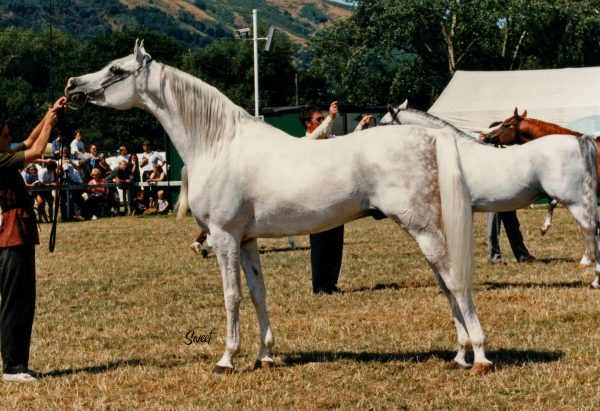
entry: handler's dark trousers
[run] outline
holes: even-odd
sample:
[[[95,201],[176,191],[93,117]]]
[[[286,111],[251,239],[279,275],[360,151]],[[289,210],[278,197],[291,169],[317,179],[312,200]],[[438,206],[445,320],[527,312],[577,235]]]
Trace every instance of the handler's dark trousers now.
[[[310,235],[312,279],[313,291],[316,293],[322,291],[331,294],[337,285],[341,266],[343,250],[344,228],[343,225],[327,231]]]
[[[19,373],[28,371],[29,353],[35,307],[36,286],[35,275],[35,245],[28,244],[12,247],[0,248],[0,347],[2,356],[4,373]]]
[[[501,254],[499,242],[499,238],[501,226],[499,225],[503,223],[507,237],[515,258],[519,261],[529,256],[530,254],[524,243],[522,235],[520,231],[520,224],[517,217],[516,211],[489,213],[488,218],[488,244],[490,255],[490,259],[493,261],[501,259]]]

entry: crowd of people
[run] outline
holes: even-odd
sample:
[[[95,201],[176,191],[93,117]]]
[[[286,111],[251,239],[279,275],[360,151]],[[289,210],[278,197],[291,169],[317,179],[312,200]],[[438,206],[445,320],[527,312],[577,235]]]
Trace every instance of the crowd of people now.
[[[148,140],[142,142],[142,152],[130,154],[126,146],[120,146],[116,156],[109,159],[93,145],[87,151],[81,130],[76,130],[70,144],[60,133],[51,144],[51,154],[24,165],[21,173],[33,199],[38,222],[53,222],[55,197],[54,190],[47,190],[57,186],[59,177],[63,176],[63,184],[73,186],[67,191],[63,189],[59,206],[61,221],[73,221],[94,220],[101,217],[118,215],[163,214],[168,213],[170,205],[165,192],[157,189],[156,183],[166,180],[166,160],[160,152],[153,150]],[[143,187],[135,183],[147,182]]]

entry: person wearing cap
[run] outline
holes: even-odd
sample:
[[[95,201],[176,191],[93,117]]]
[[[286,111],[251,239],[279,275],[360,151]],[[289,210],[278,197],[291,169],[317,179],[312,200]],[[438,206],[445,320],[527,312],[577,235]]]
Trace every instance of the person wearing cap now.
[[[154,165],[163,165],[165,161],[160,153],[152,150],[149,140],[143,140],[142,146],[143,152],[139,156],[140,162],[139,166],[142,173],[142,180],[145,181],[151,172]]]
[[[343,251],[344,225],[332,229],[310,235],[311,255],[311,265],[313,293],[318,294],[329,294],[341,292],[337,285],[341,268]],[[332,134],[332,125],[339,111],[337,101],[333,101],[329,108],[329,114],[325,119],[319,107],[308,107],[301,111],[300,120],[306,131],[305,139],[327,139],[336,137]],[[373,120],[373,116],[368,115],[363,117],[354,131],[363,130]]]
[[[0,348],[3,366],[3,381],[8,382],[35,382],[39,375],[29,368],[30,346],[35,309],[36,291],[35,246],[39,241],[35,215],[25,183],[19,172],[24,165],[40,158],[45,151],[50,134],[58,119],[58,112],[63,109],[66,103],[66,97],[61,97],[22,143],[11,150],[10,146],[12,139],[7,124],[0,121],[0,282]]]

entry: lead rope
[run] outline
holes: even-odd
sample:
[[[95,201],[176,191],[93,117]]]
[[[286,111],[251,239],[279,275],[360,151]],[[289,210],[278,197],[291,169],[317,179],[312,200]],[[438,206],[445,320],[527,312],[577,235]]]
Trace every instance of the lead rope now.
[[[66,146],[65,143],[66,133],[64,109],[57,112],[58,119],[57,122],[57,128],[62,138],[59,148],[59,154],[60,156],[55,174],[56,174],[55,204],[53,212],[54,213],[51,230],[49,238],[49,251],[50,253],[54,252],[56,243],[57,224],[58,218],[58,210],[61,205],[62,187],[64,179],[63,160],[63,154]]]

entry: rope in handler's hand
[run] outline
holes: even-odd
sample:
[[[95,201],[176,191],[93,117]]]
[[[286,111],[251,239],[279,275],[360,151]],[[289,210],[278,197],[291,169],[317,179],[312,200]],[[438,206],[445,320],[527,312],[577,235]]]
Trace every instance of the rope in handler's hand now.
[[[61,206],[62,186],[64,180],[63,159],[63,153],[66,147],[65,140],[67,134],[66,131],[66,125],[65,114],[66,108],[61,109],[57,111],[57,121],[56,126],[59,133],[62,137],[61,143],[59,149],[60,156],[58,162],[57,168],[55,172],[56,176],[55,200],[55,204],[53,212],[53,218],[51,230],[49,238],[49,252],[51,253],[55,251],[58,215],[59,206]]]

